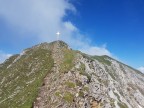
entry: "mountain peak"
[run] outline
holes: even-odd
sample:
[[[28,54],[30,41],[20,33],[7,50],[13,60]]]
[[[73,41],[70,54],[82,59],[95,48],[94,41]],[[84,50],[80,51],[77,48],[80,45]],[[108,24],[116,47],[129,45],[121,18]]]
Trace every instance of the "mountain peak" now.
[[[53,45],[58,45],[58,47],[63,47],[68,48],[70,46],[68,44],[61,40],[57,40],[59,41],[54,41],[48,44]]]
[[[66,48],[67,49],[68,48],[69,50],[69,45],[63,41],[59,40],[58,41],[54,41],[49,43],[48,42],[44,42],[39,44],[32,47],[32,49],[39,48],[48,49],[49,50],[53,50],[53,48]]]

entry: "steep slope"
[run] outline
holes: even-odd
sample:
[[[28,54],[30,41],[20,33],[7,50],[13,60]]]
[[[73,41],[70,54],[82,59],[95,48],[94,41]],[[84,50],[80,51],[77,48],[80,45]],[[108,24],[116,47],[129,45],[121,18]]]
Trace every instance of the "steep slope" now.
[[[32,106],[32,103],[36,97],[38,92],[39,87],[42,85],[43,78],[49,73],[51,72],[51,68],[53,67],[53,60],[51,56],[51,51],[38,48],[40,49],[28,49],[19,55],[15,55],[9,58],[5,63],[1,64],[0,71],[0,85],[1,83],[0,90],[0,108],[10,108],[23,107],[27,108]]]
[[[90,56],[74,50],[70,49],[68,45],[61,41],[56,41],[51,43],[44,43],[40,44],[28,49],[24,50],[24,52],[19,55],[12,56],[6,61],[0,65],[0,84],[1,82],[0,91],[0,108],[28,108],[32,107],[37,108],[144,108],[144,74],[107,56]]]

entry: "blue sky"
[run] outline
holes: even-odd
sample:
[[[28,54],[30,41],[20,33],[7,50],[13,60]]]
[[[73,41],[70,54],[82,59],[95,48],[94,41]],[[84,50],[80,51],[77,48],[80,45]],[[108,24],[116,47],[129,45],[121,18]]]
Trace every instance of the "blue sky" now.
[[[144,47],[143,49],[144,43],[144,1],[142,0],[90,0],[92,1],[85,0],[81,0],[80,4],[77,4],[77,8],[78,10],[80,15],[73,19],[74,22],[76,22],[78,28],[84,32],[87,33],[89,37],[93,40],[93,44],[101,44],[106,43],[108,47],[108,49],[123,61],[127,63],[132,66],[137,67],[144,65]]]
[[[12,54],[20,53],[23,49],[42,42],[49,42],[57,39],[55,33],[60,30],[61,34],[61,39],[67,42],[72,48],[77,49],[89,54],[94,55],[104,55],[106,54],[115,58],[117,58],[123,62],[135,68],[139,68],[143,69],[144,63],[144,27],[144,0],[89,0],[68,0],[70,1],[62,0],[45,0],[41,1],[37,0],[27,0],[23,1],[15,0],[0,0],[0,57],[1,61],[8,57]]]

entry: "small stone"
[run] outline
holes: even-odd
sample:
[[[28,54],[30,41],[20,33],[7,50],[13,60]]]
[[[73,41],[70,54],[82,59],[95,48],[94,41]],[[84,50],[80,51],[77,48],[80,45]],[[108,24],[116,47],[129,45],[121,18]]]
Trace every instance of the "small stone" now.
[[[76,97],[80,96],[78,95],[80,94],[76,93]]]

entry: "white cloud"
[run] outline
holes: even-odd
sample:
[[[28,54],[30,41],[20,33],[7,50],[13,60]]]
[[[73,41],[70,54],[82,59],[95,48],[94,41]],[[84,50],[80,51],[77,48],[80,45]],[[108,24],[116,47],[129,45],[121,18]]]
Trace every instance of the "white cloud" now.
[[[7,54],[1,51],[0,52],[0,63],[4,62],[5,60],[11,56],[13,56],[11,54]]]
[[[22,31],[27,32],[32,32],[38,35],[36,36],[42,41],[51,41],[55,40],[55,33],[58,31],[64,32],[63,33],[62,39],[64,39],[64,36],[73,32],[74,28],[75,28],[71,22],[63,21],[63,17],[66,15],[66,11],[69,10],[73,12],[76,12],[76,10],[73,5],[68,2],[68,0],[12,0],[14,1],[8,0],[0,0],[0,15],[4,17],[11,25],[13,25],[18,28],[20,27]]]
[[[144,67],[141,67],[137,69],[143,73],[144,73]]]
[[[67,29],[71,31],[77,31],[77,28],[70,22],[65,22],[64,24]]]
[[[51,41],[56,40],[56,35],[54,34],[58,31],[62,32],[61,33],[61,37],[59,38],[68,43],[71,47],[79,49],[84,52],[93,55],[107,55],[111,56],[112,54],[105,48],[107,47],[91,46],[90,44],[91,40],[87,37],[80,33],[79,30],[72,22],[68,21],[64,21],[63,19],[67,14],[67,10],[72,11],[70,12],[76,13],[76,9],[69,1],[71,0],[0,0],[0,16],[1,16],[13,27],[17,27],[15,28],[19,30],[17,31],[30,32],[31,32],[37,35],[36,36],[32,38],[37,39],[38,37],[39,42],[46,41]]]
[[[85,47],[81,49],[80,50],[85,53],[92,55],[100,55],[98,56],[102,55],[105,55],[112,56],[112,55],[106,48],[102,46],[103,47],[91,46],[87,46],[89,47]]]

